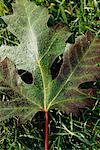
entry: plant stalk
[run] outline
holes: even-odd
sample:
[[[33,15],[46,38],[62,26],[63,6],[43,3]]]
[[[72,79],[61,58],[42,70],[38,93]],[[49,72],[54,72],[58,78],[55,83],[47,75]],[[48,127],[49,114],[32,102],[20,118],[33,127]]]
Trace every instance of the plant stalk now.
[[[48,150],[48,111],[45,111],[45,150]]]

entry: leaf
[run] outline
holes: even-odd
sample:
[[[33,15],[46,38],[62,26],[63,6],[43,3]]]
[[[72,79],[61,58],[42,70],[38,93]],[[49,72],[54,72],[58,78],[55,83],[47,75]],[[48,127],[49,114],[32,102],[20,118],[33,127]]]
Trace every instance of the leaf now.
[[[65,48],[67,38],[71,35],[66,27],[61,24],[51,29],[47,28],[47,22],[49,17],[47,9],[42,7],[37,6],[32,2],[28,0],[16,0],[16,3],[13,4],[13,14],[2,17],[8,26],[8,30],[15,35],[18,39],[20,43],[17,44],[17,46],[9,46],[5,44],[0,47],[0,56],[1,60],[0,71],[0,84],[1,88],[0,89],[1,93],[0,112],[0,120],[11,117],[11,116],[16,115],[20,116],[24,120],[28,119],[38,111],[42,111],[46,110],[49,102],[49,98],[52,86],[53,81],[50,72],[50,67],[51,63],[55,58],[63,53]],[[25,81],[25,78],[29,78],[33,79],[32,83],[28,85]],[[6,62],[6,69],[5,66],[3,62]],[[27,72],[23,75],[22,72]],[[14,77],[13,72],[15,72],[15,76]],[[17,84],[12,84],[14,82]],[[7,97],[8,98],[4,98],[4,96]],[[29,79],[28,82],[29,84]]]
[[[10,117],[14,115],[18,115],[24,120],[31,118],[37,111],[47,111],[54,107],[66,112],[71,112],[76,113],[79,108],[83,108],[93,102],[94,96],[89,93],[85,90],[79,88],[79,85],[85,82],[94,81],[98,78],[100,78],[100,67],[97,66],[98,62],[100,62],[100,39],[98,38],[90,32],[88,32],[84,35],[77,37],[75,44],[66,44],[67,39],[72,35],[69,33],[67,28],[61,24],[59,24],[49,29],[47,26],[48,17],[49,17],[47,10],[45,8],[36,6],[34,3],[27,0],[17,0],[13,7],[14,11],[13,15],[3,17],[5,21],[8,25],[8,29],[16,36],[17,36],[20,42],[17,46],[12,46],[2,45],[0,49],[1,64],[0,67],[0,89],[1,93],[0,112],[0,119],[2,120]],[[55,78],[52,80],[51,70],[52,62],[55,62],[56,58],[63,55],[63,61]],[[33,80],[31,84],[27,84],[23,78],[25,79],[27,74],[27,78],[32,77]],[[26,75],[21,73],[25,71]],[[7,96],[6,100],[3,95]]]

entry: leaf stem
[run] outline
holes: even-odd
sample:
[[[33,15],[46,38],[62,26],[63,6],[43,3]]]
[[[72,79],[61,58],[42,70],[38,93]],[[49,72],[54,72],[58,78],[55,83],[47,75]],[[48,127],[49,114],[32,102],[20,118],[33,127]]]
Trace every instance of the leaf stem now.
[[[48,111],[45,111],[45,150],[48,150]]]
[[[46,110],[46,88],[44,76],[43,71],[39,60],[38,62],[37,62],[41,73],[43,85],[43,89],[44,97],[44,110]]]

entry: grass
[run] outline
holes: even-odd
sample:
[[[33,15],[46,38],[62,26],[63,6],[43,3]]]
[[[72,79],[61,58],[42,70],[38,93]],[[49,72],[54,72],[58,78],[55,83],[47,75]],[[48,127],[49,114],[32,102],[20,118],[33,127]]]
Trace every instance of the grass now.
[[[68,150],[79,150],[83,149],[90,150],[95,150],[100,149],[100,134],[99,136],[100,130],[100,120],[98,119],[99,113],[99,103],[96,103],[95,107],[91,109],[87,108],[83,111],[80,116],[76,117],[71,114],[69,115],[63,114],[63,113],[56,110],[51,110],[49,113],[49,149],[51,150],[55,149]],[[23,150],[28,148],[31,149],[36,150],[40,150],[44,149],[44,113],[40,112],[39,112],[31,119],[33,120],[29,121],[25,124],[21,125],[20,123],[16,125],[16,119],[10,119],[9,121],[5,121],[1,126],[1,138],[2,136],[1,143],[1,147],[6,146],[7,150],[18,150],[22,149]]]
[[[67,0],[32,0],[34,1],[39,5],[45,5],[48,9],[50,14],[50,18],[48,24],[51,25],[55,24],[61,21],[62,22],[66,24],[69,28],[71,32],[76,32],[74,33],[80,34],[84,33],[88,29],[96,33],[97,32],[99,32],[99,15],[100,17],[99,11],[100,1],[88,0],[73,0],[75,1],[69,0],[71,1]]]
[[[100,90],[97,88],[97,99],[95,105],[90,108],[85,108],[83,112],[81,112],[79,116],[73,116],[72,114],[68,115],[63,113],[56,110],[51,110],[49,113],[49,149],[52,150],[100,150],[100,119],[98,119],[99,114],[100,110],[100,102],[99,104],[100,96]],[[80,34],[82,34],[89,29],[97,34],[100,34],[99,27],[100,22],[99,19],[100,13],[99,15],[100,0],[79,0],[70,1],[66,0],[34,0],[37,5],[42,5],[48,8],[50,14],[50,18],[48,21],[48,26],[52,26],[60,22],[64,23],[68,26],[70,31],[74,33],[74,37]],[[12,118],[1,123],[0,128],[0,150],[6,150],[4,149],[11,150],[43,150],[44,148],[44,113],[38,112],[32,119],[25,124],[21,124],[18,118]],[[6,42],[7,46],[19,42],[17,38],[5,28],[8,26],[0,18],[0,45]],[[7,15],[13,13],[11,5],[12,0],[0,0],[0,16]]]

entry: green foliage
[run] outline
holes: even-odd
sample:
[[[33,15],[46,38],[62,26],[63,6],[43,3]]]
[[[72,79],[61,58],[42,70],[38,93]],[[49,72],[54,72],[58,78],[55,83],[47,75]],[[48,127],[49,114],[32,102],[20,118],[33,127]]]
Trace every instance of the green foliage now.
[[[1,141],[0,142],[0,149],[15,150],[27,150],[25,149],[29,150],[35,147],[37,149],[39,149],[39,147],[43,147],[43,140],[37,128],[38,127],[33,126],[29,121],[26,125],[21,125],[19,119],[20,118],[14,117],[6,121],[2,122],[1,128],[1,132],[0,133],[1,133],[0,138],[2,137]],[[39,144],[36,144],[37,143]]]
[[[0,3],[0,17],[6,15],[11,14],[12,13],[12,9],[11,2],[12,0],[11,1],[5,0],[1,0]]]
[[[7,8],[4,4],[2,0],[0,3],[0,16],[1,16],[5,15],[7,11]]]
[[[34,0],[37,4],[46,5],[48,8],[51,15],[49,22],[50,26],[51,25],[60,21],[64,23],[66,23],[69,28],[71,32],[74,32],[78,34],[81,34],[88,30],[88,29],[94,32],[99,32],[99,15],[100,17],[99,11],[100,13],[99,7],[100,3],[99,0],[93,1],[89,0],[85,1],[81,0],[69,0],[46,0],[40,3],[39,0]]]
[[[98,118],[99,109],[97,112],[97,104],[96,107],[94,110],[86,109],[85,108],[84,113],[81,114],[82,116],[78,118],[73,117],[73,116],[71,113],[70,116],[65,116],[65,114],[61,114],[60,112],[56,112],[56,116],[54,121],[54,117],[53,120],[56,124],[56,129],[53,130],[52,127],[52,122],[51,125],[51,130],[52,128],[51,135],[51,140],[55,135],[55,140],[52,140],[55,142],[50,141],[52,142],[51,149],[55,148],[64,149],[72,149],[70,150],[76,149],[74,150],[81,149],[99,149],[99,140],[98,142],[99,134],[99,126],[100,120]],[[54,116],[54,112],[53,112],[52,116],[53,114],[53,118]],[[57,115],[58,114],[60,115]]]

